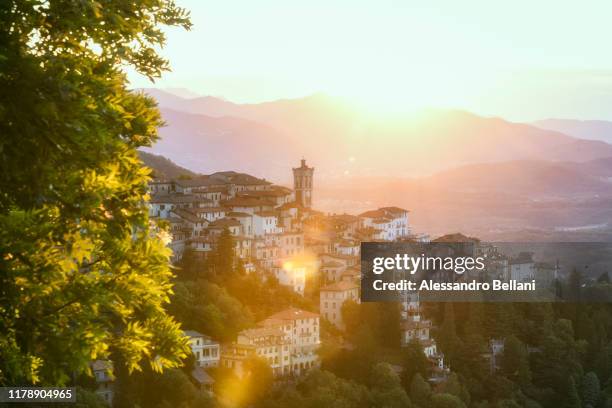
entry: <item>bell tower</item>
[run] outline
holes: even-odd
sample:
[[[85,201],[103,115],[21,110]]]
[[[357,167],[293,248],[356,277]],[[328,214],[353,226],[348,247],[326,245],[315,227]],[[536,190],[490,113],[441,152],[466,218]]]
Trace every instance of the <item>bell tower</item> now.
[[[307,167],[305,159],[301,159],[301,166],[293,169],[295,198],[297,203],[306,208],[311,208],[312,204],[312,197],[313,179],[314,167]]]

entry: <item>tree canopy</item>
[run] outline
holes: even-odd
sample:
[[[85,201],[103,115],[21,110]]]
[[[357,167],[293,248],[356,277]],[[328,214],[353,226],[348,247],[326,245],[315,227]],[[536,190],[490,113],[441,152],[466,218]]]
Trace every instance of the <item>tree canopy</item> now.
[[[167,233],[148,220],[146,188],[149,171],[142,167],[136,148],[153,144],[162,119],[152,99],[130,91],[124,71],[126,66],[153,79],[169,68],[167,63],[155,50],[165,42],[162,25],[190,27],[189,14],[170,0],[137,0],[131,1],[9,0],[0,7],[0,140],[0,385],[32,383],[59,385],[67,382],[72,374],[87,371],[90,360],[110,358],[134,371],[146,363],[154,370],[178,366],[189,350],[178,324],[163,310],[171,292]]]

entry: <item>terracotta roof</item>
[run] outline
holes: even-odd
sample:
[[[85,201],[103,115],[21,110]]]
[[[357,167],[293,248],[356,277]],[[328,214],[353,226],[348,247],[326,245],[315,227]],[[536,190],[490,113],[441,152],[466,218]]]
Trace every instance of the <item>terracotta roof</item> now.
[[[337,267],[341,267],[345,265],[337,261],[327,261],[329,262],[325,262],[321,265],[324,267],[330,267],[334,268]]]
[[[240,336],[244,336],[251,339],[256,338],[270,336],[284,336],[284,332],[278,328],[270,327],[257,327],[259,328],[254,328],[243,330],[237,334]]]
[[[254,207],[265,206],[274,207],[276,204],[267,200],[254,197],[235,197],[228,200],[223,201],[222,204],[227,207]]]
[[[239,196],[263,197],[282,197],[290,195],[292,192],[291,190],[283,188],[284,189],[274,188],[269,190],[246,191],[242,191],[236,194]]]
[[[277,313],[265,319],[266,320],[293,320],[313,318],[318,318],[319,314],[299,309],[291,307],[283,311]]]
[[[220,228],[231,227],[240,226],[241,224],[238,220],[226,217],[226,218],[219,219],[214,221],[209,224],[209,228]]]
[[[179,218],[192,222],[207,222],[207,221],[201,218],[200,218],[195,214],[189,210],[180,208],[176,209],[172,209],[172,213],[176,214]]]
[[[189,210],[195,213],[201,213],[220,212],[227,212],[226,208],[220,207],[197,207],[199,208],[194,208]]]
[[[204,370],[204,368],[198,366],[193,369],[191,373],[192,377],[199,383],[202,384],[214,384],[215,380]]]
[[[223,193],[227,193],[228,187],[229,186],[212,186],[210,187],[204,187],[192,189],[193,194],[194,193],[216,193],[220,192]]]
[[[347,247],[360,246],[360,242],[343,239],[336,243],[340,246]]]
[[[244,212],[230,212],[225,214],[227,215],[225,216],[231,217],[244,218],[248,218],[252,217],[252,214]]]
[[[151,196],[149,203],[168,203],[172,204],[177,203],[190,203],[204,200],[206,199],[199,199],[192,195],[188,194],[184,194],[178,193],[180,194],[158,194]]]
[[[183,187],[203,187],[216,185],[223,184],[218,180],[212,179],[208,176],[202,176],[192,179],[186,179],[174,180],[174,183]]]
[[[384,207],[380,208],[380,210],[391,213],[398,214],[408,213],[410,211],[408,210],[393,206],[388,206],[390,207]]]
[[[256,215],[263,217],[276,217],[278,214],[274,211],[261,211],[259,212],[255,212]]]
[[[341,292],[354,289],[358,289],[359,287],[358,285],[352,282],[344,281],[340,281],[325,286],[321,288],[320,289],[321,292],[326,291]]]
[[[356,256],[346,255],[334,253],[325,253],[320,255],[322,257],[326,256],[328,257],[345,260],[350,260],[358,258]]]
[[[364,212],[360,214],[359,213],[359,217],[368,218],[377,218],[384,217],[385,215],[385,213],[383,211],[379,210],[372,210]]]
[[[359,217],[368,218],[380,218],[395,217],[403,215],[404,213],[408,213],[410,211],[397,207],[381,207],[380,209],[367,211],[359,215]]]
[[[452,233],[454,234],[449,234],[436,238],[431,242],[446,243],[476,243],[481,241],[476,238],[466,236],[460,233]]]

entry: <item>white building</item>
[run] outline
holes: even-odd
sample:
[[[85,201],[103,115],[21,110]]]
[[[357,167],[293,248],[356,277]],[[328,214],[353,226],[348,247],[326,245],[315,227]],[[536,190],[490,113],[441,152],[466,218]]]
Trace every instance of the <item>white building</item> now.
[[[320,345],[319,315],[314,313],[294,308],[290,308],[273,315],[259,323],[257,328],[245,330],[239,333],[236,342],[224,348],[221,360],[221,365],[232,369],[241,377],[244,373],[244,361],[253,356],[258,356],[265,359],[272,369],[274,376],[293,375],[300,375],[306,370],[319,365],[317,351]]]
[[[253,215],[248,213],[240,212],[230,212],[226,214],[227,219],[228,218],[234,219],[240,222],[242,226],[240,234],[249,237],[254,237],[255,231],[253,219]]]
[[[262,327],[274,327],[283,330],[290,340],[291,346],[291,372],[297,375],[301,374],[303,371],[319,365],[319,358],[317,352],[320,346],[320,322],[319,314],[314,313],[295,308],[290,308],[275,314],[260,323]]]
[[[290,340],[282,330],[272,327],[259,327],[251,329],[243,330],[238,334],[236,342],[223,348],[222,357],[222,366],[233,369],[236,374],[241,377],[245,374],[244,369],[244,364],[247,359],[254,357],[258,357],[264,359],[270,366],[275,376],[287,375],[291,373],[291,347]]]
[[[205,368],[219,366],[220,356],[220,348],[219,343],[213,340],[209,337],[196,331],[190,330],[185,330],[184,333],[189,339],[190,346],[196,362],[197,366]]]
[[[328,283],[336,282],[341,280],[342,275],[347,268],[346,264],[336,260],[329,260],[321,263],[321,277],[323,278],[323,282]]]
[[[198,207],[200,208],[195,208],[190,211],[197,215],[196,216],[209,222],[213,222],[220,219],[225,218],[227,212],[226,208],[220,207]]]
[[[410,230],[408,220],[408,210],[403,209],[396,207],[383,207],[376,210],[368,211],[359,215],[361,222],[360,227],[366,229],[371,228],[375,230],[373,238],[378,240],[393,241],[410,236]]]
[[[359,292],[359,287],[355,282],[345,281],[339,281],[332,284],[325,286],[320,289],[320,309],[322,317],[323,317],[340,329],[344,329],[344,323],[342,315],[342,307],[346,301],[352,300],[357,303],[360,303]]]
[[[278,224],[278,214],[274,211],[261,211],[253,214],[253,218],[254,236],[260,236],[274,234],[278,234],[282,232],[282,228]]]
[[[198,200],[194,195],[180,194],[156,194],[151,197],[149,203],[149,215],[152,217],[156,217],[164,219],[169,217],[172,210],[180,208],[192,208],[198,206]]]
[[[334,249],[336,253],[347,256],[358,256],[360,253],[360,242],[355,240],[342,239],[334,243]]]

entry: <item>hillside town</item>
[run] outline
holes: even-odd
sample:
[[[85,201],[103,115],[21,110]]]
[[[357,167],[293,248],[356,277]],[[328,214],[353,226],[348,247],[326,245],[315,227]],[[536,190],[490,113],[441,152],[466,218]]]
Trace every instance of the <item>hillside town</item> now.
[[[320,366],[321,326],[324,321],[332,325],[341,333],[345,328],[342,309],[346,302],[360,303],[360,283],[361,277],[360,242],[428,242],[428,235],[416,235],[411,229],[408,210],[391,206],[369,210],[357,215],[347,214],[326,214],[313,208],[314,170],[303,158],[298,167],[293,168],[293,189],[277,185],[249,174],[227,171],[192,178],[188,177],[169,180],[155,179],[150,182],[149,216],[159,223],[166,223],[171,234],[172,263],[179,263],[187,252],[198,259],[206,260],[215,249],[223,232],[231,234],[235,255],[242,263],[245,273],[258,275],[262,280],[274,279],[300,296],[304,296],[308,281],[317,283],[319,301],[318,310],[304,310],[292,307],[269,316],[252,327],[241,331],[232,342],[222,344],[205,333],[187,329],[183,332],[188,337],[196,365],[191,374],[199,388],[212,393],[214,380],[208,373],[210,368],[223,367],[231,370],[238,377],[244,375],[246,361],[253,356],[261,357],[268,363],[274,376],[279,379],[300,376],[311,368]],[[430,333],[433,323],[422,315],[418,294],[410,293],[403,299],[401,309],[401,345],[406,346],[413,340],[419,341],[430,364],[431,377],[427,380],[433,384],[445,381],[450,370]],[[514,260],[499,253],[492,245],[477,245],[478,251],[488,254],[490,265],[503,279],[532,280],[538,269],[556,273],[552,266],[534,262],[530,253],[523,253]],[[103,373],[109,370],[104,362],[95,362],[94,367],[99,385],[98,393],[107,401],[112,402],[112,381]],[[480,242],[460,234],[451,234],[432,240],[436,242]],[[501,352],[499,340],[491,339],[491,354],[485,357],[493,360]]]

